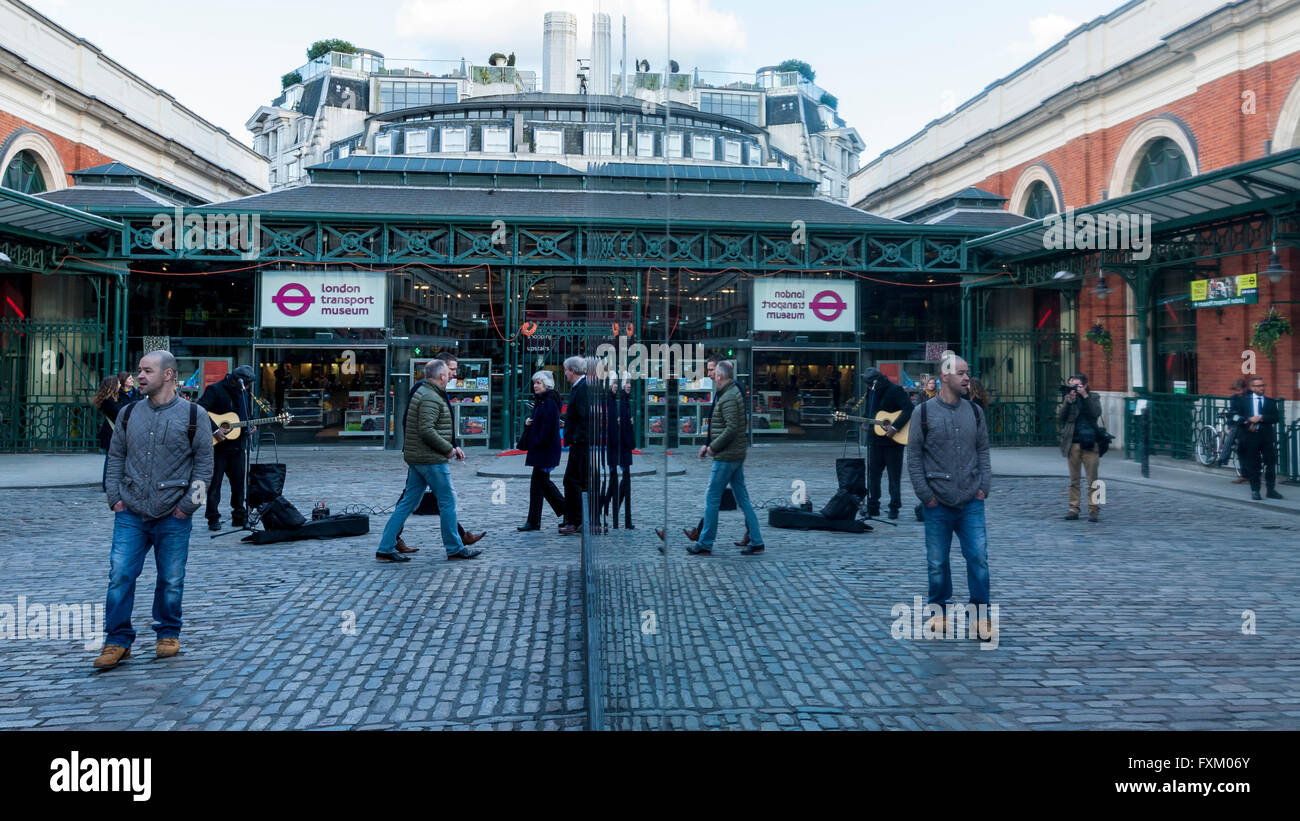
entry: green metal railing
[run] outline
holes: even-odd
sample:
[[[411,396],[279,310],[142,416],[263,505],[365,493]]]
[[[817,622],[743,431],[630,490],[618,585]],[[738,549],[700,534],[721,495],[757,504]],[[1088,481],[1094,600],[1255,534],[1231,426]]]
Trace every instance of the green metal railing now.
[[[1056,421],[1056,413],[1060,402],[1012,397],[1005,400],[996,398],[985,412],[991,446],[1039,446],[1056,445],[1059,441],[1059,433]]]
[[[1164,455],[1179,459],[1195,459],[1195,432],[1207,425],[1216,425],[1220,422],[1219,414],[1229,408],[1229,397],[1186,394],[1145,393],[1140,396],[1126,398],[1125,427],[1125,458],[1141,460],[1140,417],[1135,414],[1137,400],[1144,398],[1148,400],[1146,413],[1150,416],[1148,454]],[[1289,426],[1275,425],[1275,445],[1278,456],[1278,472],[1296,482],[1300,440],[1300,425],[1293,423]],[[1279,414],[1285,415],[1285,400],[1277,399]]]
[[[104,323],[92,320],[32,320],[0,319],[0,452],[56,451],[87,451],[96,449],[100,415],[90,404],[106,365],[107,336]]]

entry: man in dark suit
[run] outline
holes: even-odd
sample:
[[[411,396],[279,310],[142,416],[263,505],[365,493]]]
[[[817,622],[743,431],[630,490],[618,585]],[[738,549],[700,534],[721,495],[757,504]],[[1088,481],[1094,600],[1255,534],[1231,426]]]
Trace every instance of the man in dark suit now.
[[[883,427],[868,423],[868,517],[879,517],[880,509],[882,472],[887,469],[890,494],[889,519],[897,519],[901,505],[901,473],[905,447],[889,438],[908,423],[914,407],[903,388],[893,382],[876,368],[868,368],[864,373],[868,392],[865,417],[874,418],[879,412],[902,412],[891,425]]]
[[[559,531],[562,536],[580,532],[583,523],[582,494],[587,487],[589,474],[588,456],[590,411],[588,404],[588,387],[586,378],[589,361],[579,356],[572,356],[564,361],[565,375],[571,386],[565,415],[564,438],[569,447],[568,460],[563,480],[567,519]]]
[[[1237,440],[1239,460],[1251,486],[1251,499],[1261,501],[1260,488],[1261,469],[1263,473],[1269,499],[1283,499],[1275,489],[1275,463],[1276,459],[1274,426],[1279,420],[1277,401],[1264,396],[1265,386],[1263,377],[1253,375],[1250,379],[1248,392],[1231,398],[1230,405],[1233,421],[1239,424]]]

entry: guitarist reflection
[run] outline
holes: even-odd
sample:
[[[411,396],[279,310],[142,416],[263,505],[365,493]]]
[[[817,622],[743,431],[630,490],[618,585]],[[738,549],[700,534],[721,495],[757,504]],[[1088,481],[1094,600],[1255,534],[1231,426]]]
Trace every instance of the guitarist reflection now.
[[[223,475],[229,479],[230,489],[231,519],[234,528],[244,527],[246,523],[245,494],[244,442],[251,438],[230,438],[213,423],[214,448],[214,473],[208,487],[206,513],[209,529],[215,531],[221,529],[220,501]],[[221,380],[209,386],[197,402],[211,414],[236,414],[240,422],[247,422],[250,417],[249,391],[254,378],[254,371],[249,365],[241,365]]]
[[[905,446],[891,438],[908,424],[913,406],[903,388],[893,382],[876,368],[868,368],[864,373],[868,392],[866,398],[866,418],[875,419],[880,413],[899,414],[892,422],[883,426],[868,424],[868,517],[878,517],[880,512],[882,470],[888,470],[890,497],[888,518],[897,520],[901,504],[901,473]]]

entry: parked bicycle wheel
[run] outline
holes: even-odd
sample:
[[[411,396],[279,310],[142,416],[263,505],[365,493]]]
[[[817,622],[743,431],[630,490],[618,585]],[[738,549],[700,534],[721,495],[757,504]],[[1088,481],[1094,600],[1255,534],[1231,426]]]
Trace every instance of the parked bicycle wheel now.
[[[1229,463],[1234,470],[1237,477],[1240,478],[1246,478],[1246,474],[1240,463],[1240,462],[1236,448],[1234,447],[1231,453]]]
[[[1219,454],[1218,433],[1214,426],[1204,425],[1196,434],[1194,443],[1196,460],[1203,466],[1211,466],[1217,459]]]

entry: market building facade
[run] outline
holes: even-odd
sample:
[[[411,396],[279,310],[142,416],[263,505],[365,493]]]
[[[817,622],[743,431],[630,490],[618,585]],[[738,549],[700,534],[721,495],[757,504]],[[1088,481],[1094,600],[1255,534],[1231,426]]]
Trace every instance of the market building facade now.
[[[294,414],[282,441],[390,443],[398,441],[406,396],[422,361],[442,349],[458,353],[462,382],[455,384],[459,432],[475,444],[512,445],[526,410],[529,378],[538,369],[557,371],[566,355],[595,354],[601,345],[676,345],[697,369],[698,351],[736,356],[754,403],[756,437],[825,438],[846,433],[828,417],[859,394],[858,375],[866,365],[888,363],[925,367],[927,351],[960,337],[960,277],[971,270],[961,244],[986,231],[888,221],[814,196],[817,183],[778,169],[676,168],[641,164],[631,174],[611,163],[580,172],[559,163],[392,157],[349,157],[314,167],[309,185],[168,212],[147,206],[90,207],[89,212],[119,224],[76,245],[80,259],[128,267],[133,288],[126,338],[164,337],[185,366],[184,385],[198,391],[209,378],[208,362],[252,363],[259,373],[258,394],[271,406]],[[639,434],[646,444],[671,446],[700,440],[706,427],[709,385],[649,372],[636,386]],[[927,325],[906,322],[912,316],[933,317]]]
[[[1300,5],[1291,1],[1153,3],[1136,0],[1075,30],[1056,46],[863,168],[852,180],[854,205],[888,217],[903,214],[966,190],[1000,198],[1004,211],[1024,221],[967,243],[968,252],[1006,264],[1007,278],[971,285],[973,364],[1002,407],[997,431],[1003,442],[1048,442],[1054,438],[1055,387],[1072,371],[1084,371],[1102,395],[1108,425],[1133,454],[1138,411],[1149,408],[1151,452],[1194,457],[1201,430],[1218,422],[1233,380],[1258,373],[1286,410],[1278,445],[1288,472],[1296,474],[1300,345],[1285,331],[1300,301],[1295,162],[1300,113]]]
[[[99,421],[89,401],[104,374],[124,368],[129,346],[125,334],[130,289],[136,287],[121,261],[85,261],[70,251],[78,242],[121,229],[117,220],[88,214],[88,206],[134,204],[162,210],[248,195],[266,188],[266,160],[70,31],[19,1],[0,2],[0,236],[0,450],[75,449],[92,446]]]

